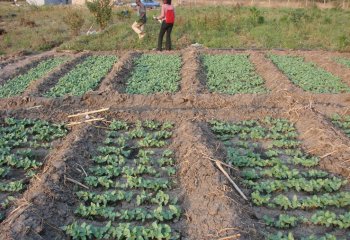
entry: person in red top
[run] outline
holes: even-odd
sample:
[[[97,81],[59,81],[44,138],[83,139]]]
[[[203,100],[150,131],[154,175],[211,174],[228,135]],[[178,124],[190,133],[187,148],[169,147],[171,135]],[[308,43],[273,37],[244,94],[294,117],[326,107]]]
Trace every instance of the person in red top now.
[[[171,4],[171,0],[163,0],[163,6],[162,4],[161,14],[157,19],[162,21],[158,39],[158,45],[157,50],[162,51],[162,43],[164,34],[166,33],[166,50],[171,50],[171,32],[174,24],[175,14],[174,8]]]

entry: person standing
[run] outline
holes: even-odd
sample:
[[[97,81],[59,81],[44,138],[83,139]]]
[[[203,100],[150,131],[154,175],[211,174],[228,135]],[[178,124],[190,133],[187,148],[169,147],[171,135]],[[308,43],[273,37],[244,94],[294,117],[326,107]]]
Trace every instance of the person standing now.
[[[163,3],[161,11],[161,15],[155,19],[162,21],[158,39],[158,45],[157,50],[162,51],[162,47],[163,37],[166,32],[166,40],[165,49],[167,50],[171,50],[171,33],[173,28],[175,17],[175,11],[173,5],[171,5],[171,0],[163,0]]]
[[[145,36],[144,27],[145,24],[147,20],[146,15],[146,8],[142,2],[140,1],[142,0],[136,0],[138,15],[138,19],[133,23],[132,28],[138,35],[139,37],[139,39],[141,39]]]

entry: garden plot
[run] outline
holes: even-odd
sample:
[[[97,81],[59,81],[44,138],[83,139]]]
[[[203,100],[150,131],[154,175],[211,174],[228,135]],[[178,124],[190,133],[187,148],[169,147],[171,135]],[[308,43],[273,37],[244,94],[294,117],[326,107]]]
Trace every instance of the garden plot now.
[[[67,61],[68,61],[69,57],[53,57],[42,61],[37,65],[29,70],[29,71],[25,73],[8,80],[1,86],[0,91],[0,98],[4,98],[16,96],[21,95],[32,82],[39,79],[43,77],[55,68]]]
[[[74,239],[103,239],[107,238],[120,239],[177,239],[181,236],[179,230],[172,225],[179,220],[181,215],[181,209],[177,201],[175,190],[176,183],[173,177],[176,172],[173,152],[167,148],[172,134],[173,125],[168,122],[161,123],[153,121],[138,122],[134,124],[118,121],[112,121],[102,134],[104,139],[97,149],[98,154],[92,157],[84,182],[89,189],[81,189],[75,193],[78,203],[75,208],[75,220],[62,228],[66,233]]]
[[[64,76],[59,79],[56,85],[45,93],[44,96],[49,97],[61,97],[66,95],[77,96],[81,96],[86,92],[90,90],[94,90],[111,69],[117,60],[117,56],[88,56],[83,62],[79,64],[73,69]]]
[[[125,92],[131,94],[143,94],[145,95],[157,93],[174,93],[179,90],[180,74],[180,69],[182,64],[180,55],[172,54],[174,55],[156,54],[144,54],[140,57],[135,59],[134,62],[135,65],[130,77],[127,81],[126,88]]]
[[[97,84],[88,89],[99,90],[83,97],[57,97],[53,92],[56,83],[78,69],[91,54],[81,53],[65,64],[30,86],[19,98],[0,99],[0,113],[1,117],[34,118],[68,122],[70,114],[110,108],[106,111],[74,117],[74,121],[79,121],[64,140],[45,161],[45,171],[33,178],[25,191],[20,191],[22,201],[13,202],[12,209],[18,211],[1,210],[7,217],[0,225],[0,239],[96,239],[100,238],[123,239],[141,238],[146,239],[228,239],[232,238],[249,239],[287,239],[312,239],[316,237],[321,239],[348,238],[349,187],[340,176],[323,171],[318,167],[319,159],[304,153],[294,128],[286,120],[268,119],[263,120],[265,116],[283,117],[295,120],[306,151],[322,156],[321,166],[335,173],[347,175],[349,171],[345,162],[350,157],[349,140],[337,131],[332,131],[329,122],[323,116],[346,111],[349,101],[348,94],[313,94],[305,92],[294,85],[270,61],[266,61],[264,51],[220,51],[191,49],[191,53],[186,50],[174,54],[162,54],[131,52],[121,55],[116,65],[115,60],[108,62],[114,68],[104,79],[106,66],[98,71]],[[239,56],[243,70],[238,71],[242,75],[251,77],[246,89],[260,89],[262,94],[212,94],[203,89],[205,79],[199,56]],[[233,189],[229,188],[225,177],[215,166],[213,160],[224,157],[224,143],[228,150],[228,162],[236,165],[235,175],[245,179],[240,185],[243,190],[252,200],[252,205],[239,198]],[[176,94],[158,94],[158,81],[164,74],[149,81],[152,70],[168,74],[162,63],[174,56],[171,63],[174,78],[165,80],[169,86],[176,86]],[[216,138],[205,123],[212,119],[263,119],[259,121],[248,121],[235,124],[213,123],[213,127],[223,136]],[[132,75],[138,71],[138,61],[144,57],[135,89],[143,89],[141,94],[128,94],[126,90],[131,84]],[[90,64],[68,78],[78,86],[83,75],[98,64]],[[339,68],[334,68],[334,75],[346,76],[348,70],[333,62]],[[230,73],[231,60],[222,66]],[[57,96],[74,95],[63,90]],[[176,129],[171,127],[166,121],[176,122]],[[30,179],[25,176],[26,170],[22,170],[26,185]],[[95,117],[112,121],[95,122]],[[151,122],[144,119],[155,119],[163,123]],[[325,64],[332,57],[322,58]],[[259,84],[251,86],[255,81],[262,80]],[[110,119],[121,119],[128,122],[114,121]],[[76,87],[68,84],[68,91]],[[323,53],[314,52],[315,58]],[[38,97],[51,93],[48,98]],[[154,67],[149,67],[146,62],[152,63]],[[100,61],[101,65],[109,61]]]
[[[215,92],[229,94],[246,93],[265,93],[268,91],[264,86],[264,80],[260,76],[255,73],[255,70],[252,64],[249,60],[249,55],[245,54],[238,54],[234,55],[203,55],[201,58],[206,71],[207,85],[210,92]]]
[[[48,153],[51,147],[55,146],[55,141],[65,136],[67,132],[63,125],[57,124],[53,124],[40,120],[33,120],[27,119],[19,120],[11,118],[6,118],[0,125],[0,222],[4,219],[8,210],[12,204],[25,190],[31,179],[37,174],[44,162],[44,160]]]
[[[42,78],[32,83],[26,90],[23,94],[25,96],[29,96],[38,97],[43,96],[43,94],[56,85],[58,80],[69,72],[73,69],[74,69],[76,65],[82,63],[87,57],[92,55],[85,53],[81,53],[74,55],[70,55],[70,60],[61,65],[54,71]]]
[[[319,169],[318,165],[319,159],[302,151],[301,144],[297,139],[298,135],[293,125],[284,119],[273,119],[268,117],[260,121],[249,120],[236,123],[231,123],[216,121],[211,122],[212,130],[223,143],[227,152],[226,162],[238,169],[234,172],[241,177],[245,192],[249,192],[254,208],[255,216],[266,226],[261,229],[267,239],[349,239],[350,216],[349,212],[350,200],[350,193],[347,181],[343,178]]]
[[[268,56],[272,61],[283,73],[287,75],[292,82],[306,91],[309,91],[313,93],[337,93],[350,92],[350,87],[343,83],[341,79],[335,76],[321,68],[318,67],[314,64],[305,62],[303,57],[290,56],[269,54]]]
[[[15,64],[17,62],[22,60],[26,58],[26,56],[15,56],[17,57],[10,58],[7,60],[0,60],[0,68],[1,70],[5,68],[6,66]]]

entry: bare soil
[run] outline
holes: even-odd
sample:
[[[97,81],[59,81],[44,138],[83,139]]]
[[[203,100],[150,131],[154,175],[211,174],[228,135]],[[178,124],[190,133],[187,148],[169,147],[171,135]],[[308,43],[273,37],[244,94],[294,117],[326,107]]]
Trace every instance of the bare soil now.
[[[314,94],[303,91],[294,85],[265,57],[266,51],[202,50],[191,48],[180,51],[183,61],[181,76],[180,91],[174,94],[128,95],[123,93],[127,79],[133,68],[133,59],[143,53],[137,52],[118,53],[119,60],[101,83],[99,88],[80,97],[67,96],[59,99],[51,99],[39,97],[46,87],[47,82],[54,81],[70,69],[69,64],[53,72],[24,95],[7,99],[0,99],[0,118],[12,117],[42,119],[54,122],[69,122],[68,115],[75,113],[109,107],[108,111],[92,115],[109,119],[119,119],[128,121],[145,120],[171,121],[175,123],[174,133],[170,147],[176,153],[180,202],[184,212],[183,217],[176,226],[182,233],[182,239],[216,239],[231,237],[226,239],[263,239],[261,232],[266,226],[256,220],[259,212],[250,204],[240,197],[213,163],[212,159],[225,159],[225,151],[208,128],[207,121],[214,119],[234,122],[251,119],[260,119],[268,116],[288,119],[295,124],[304,150],[321,158],[321,168],[346,177],[350,177],[350,139],[330,122],[329,118],[333,113],[349,114],[350,94]],[[28,188],[15,205],[0,226],[0,239],[68,239],[60,227],[71,222],[74,217],[74,210],[76,201],[74,193],[78,185],[67,181],[67,177],[81,182],[84,175],[82,168],[86,169],[89,165],[88,159],[96,152],[96,146],[101,140],[101,123],[79,125],[72,127],[70,132],[50,153],[40,174],[31,180]],[[270,90],[268,94],[248,94],[226,95],[210,93],[205,89],[205,73],[199,61],[200,54],[234,54],[243,52],[249,54],[258,74],[265,80],[266,87]],[[350,70],[330,61],[329,56],[348,56],[342,53],[332,53],[320,51],[278,51],[278,54],[293,54],[302,55],[341,78],[345,83],[350,84]],[[30,58],[5,66],[7,76],[14,76],[19,73],[16,69],[31,63]],[[79,62],[82,55],[76,55],[73,63]],[[78,121],[85,119],[77,117],[71,120]],[[234,174],[234,178],[239,184],[239,179]]]

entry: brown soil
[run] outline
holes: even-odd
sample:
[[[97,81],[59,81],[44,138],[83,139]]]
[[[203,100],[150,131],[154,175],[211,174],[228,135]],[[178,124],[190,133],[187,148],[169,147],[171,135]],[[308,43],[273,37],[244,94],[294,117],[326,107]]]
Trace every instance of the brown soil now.
[[[302,90],[298,88],[289,81],[288,77],[287,77],[283,74],[278,69],[269,59],[264,56],[264,53],[253,53],[249,56],[251,61],[255,66],[257,74],[261,76],[264,79],[267,90],[268,89],[275,93],[281,92],[295,92],[300,93],[303,91]]]
[[[189,96],[194,95],[198,93],[203,93],[205,88],[203,82],[204,79],[202,73],[203,75],[204,71],[201,71],[200,58],[199,60],[200,57],[197,52],[193,49],[192,49],[188,51],[184,51],[182,56],[183,64],[181,71],[181,79],[182,77],[181,86],[181,93],[184,95]]]
[[[136,52],[127,52],[118,60],[111,71],[102,82],[98,92],[114,92],[121,93],[125,92],[126,84],[127,80],[130,76],[134,66],[133,62],[135,58],[139,57],[141,54]]]
[[[176,125],[170,148],[174,150],[177,158],[180,202],[184,211],[183,219],[176,226],[183,234],[183,239],[216,239],[241,235],[240,239],[263,239],[261,232],[265,226],[257,221],[256,210],[248,203],[242,200],[211,160],[216,159],[224,159],[225,155],[223,147],[212,134],[206,122],[213,119],[232,121],[259,119],[268,116],[288,119],[295,123],[305,151],[321,158],[321,167],[333,173],[350,177],[350,139],[330,123],[329,116],[335,113],[349,113],[350,94],[316,94],[308,93],[294,86],[271,62],[264,57],[265,51],[242,51],[198,50],[190,48],[179,52],[183,59],[181,90],[174,94],[156,94],[147,96],[123,94],[127,77],[133,66],[132,59],[142,53],[118,53],[119,60],[97,90],[88,93],[81,97],[65,97],[58,99],[50,99],[38,97],[47,81],[54,81],[70,69],[68,63],[61,69],[57,69],[29,91],[23,96],[0,100],[0,119],[7,117],[28,118],[38,118],[56,122],[69,122],[68,115],[79,112],[109,107],[109,111],[93,115],[110,119],[120,119],[129,121],[144,120],[173,121]],[[72,128],[69,134],[50,154],[42,171],[37,178],[32,180],[27,190],[13,208],[13,211],[0,226],[0,239],[67,239],[60,227],[71,222],[76,201],[73,193],[77,187],[65,178],[69,177],[81,182],[84,174],[81,168],[86,168],[89,164],[86,160],[96,152],[96,144],[101,140],[97,123],[89,125],[82,124]],[[199,60],[199,55],[204,53],[217,54],[234,54],[243,52],[249,54],[258,74],[265,80],[266,86],[270,91],[266,94],[242,94],[232,95],[210,94],[205,90],[204,73]],[[330,62],[328,56],[347,56],[340,53],[278,51],[278,54],[303,54],[315,62],[343,79],[348,79],[350,70]],[[28,58],[13,65],[6,65],[7,77],[18,74],[17,68],[21,68],[31,62]],[[81,57],[79,54],[72,62],[77,63]],[[240,182],[235,174],[234,179]]]

